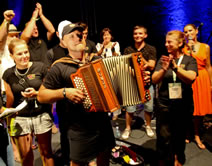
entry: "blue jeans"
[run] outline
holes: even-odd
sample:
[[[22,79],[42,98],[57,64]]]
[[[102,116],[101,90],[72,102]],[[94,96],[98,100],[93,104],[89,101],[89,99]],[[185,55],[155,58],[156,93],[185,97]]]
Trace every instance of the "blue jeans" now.
[[[13,151],[11,141],[9,136],[7,132],[7,130],[6,128],[4,132],[5,132],[4,136],[6,141],[8,138],[8,141],[4,142],[4,141],[0,143],[3,145],[6,145],[1,147],[0,158],[0,166],[15,166]],[[1,140],[2,141],[2,137]],[[2,130],[1,131],[2,133]]]
[[[133,113],[137,111],[137,107],[141,106],[142,104],[144,108],[144,111],[152,113],[150,112],[153,112],[153,108],[154,94],[154,88],[152,84],[149,89],[151,97],[151,99],[145,103],[136,105],[128,106],[126,106],[126,111],[129,113]]]

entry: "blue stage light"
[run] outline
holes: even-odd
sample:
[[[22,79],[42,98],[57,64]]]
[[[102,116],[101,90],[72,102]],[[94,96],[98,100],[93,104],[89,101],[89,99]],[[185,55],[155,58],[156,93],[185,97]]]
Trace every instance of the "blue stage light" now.
[[[21,20],[23,9],[24,4],[24,0],[8,0],[8,9],[14,10],[15,14],[15,16],[13,20],[12,19],[13,25],[14,23],[17,27],[19,25]]]

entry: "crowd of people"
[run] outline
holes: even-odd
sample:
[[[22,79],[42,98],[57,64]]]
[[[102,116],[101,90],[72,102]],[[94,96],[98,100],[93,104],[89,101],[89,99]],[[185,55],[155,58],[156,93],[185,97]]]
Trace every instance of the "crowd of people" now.
[[[23,31],[19,31],[11,22],[15,16],[14,10],[7,10],[3,13],[4,19],[0,28],[0,60],[1,96],[0,100],[1,114],[6,108],[15,108],[25,100],[29,103],[20,111],[14,115],[0,120],[0,134],[1,140],[0,149],[0,165],[14,166],[14,161],[20,161],[23,166],[32,166],[34,161],[32,144],[34,138],[36,138],[43,165],[54,166],[54,159],[51,146],[52,127],[54,123],[52,112],[53,104],[56,104],[56,110],[59,122],[60,138],[63,166],[83,166],[88,165],[109,166],[111,150],[115,145],[115,140],[109,115],[105,112],[86,112],[82,104],[86,96],[83,90],[74,88],[70,75],[76,72],[82,65],[89,61],[91,62],[101,58],[107,58],[141,52],[143,57],[144,69],[147,75],[144,81],[150,82],[149,90],[152,98],[143,104],[145,127],[147,136],[152,137],[156,134],[158,163],[161,166],[181,166],[186,162],[185,151],[185,145],[194,139],[200,149],[206,148],[201,139],[201,134],[200,130],[202,118],[207,114],[212,114],[211,92],[212,82],[212,73],[210,59],[210,46],[197,40],[198,30],[193,24],[185,25],[184,32],[173,30],[166,33],[165,40],[165,46],[167,50],[167,55],[162,55],[158,61],[156,48],[145,41],[148,36],[146,27],[139,25],[133,26],[133,36],[134,43],[126,48],[122,54],[119,42],[114,40],[111,28],[104,28],[100,33],[100,42],[96,44],[88,38],[88,25],[82,22],[73,23],[67,20],[61,21],[56,30],[50,20],[45,17],[41,4],[37,3],[31,18],[27,23]],[[126,126],[121,136],[122,139],[129,139],[131,132],[131,127],[134,114],[141,105],[124,106]],[[41,20],[47,32],[44,36],[40,36],[36,20]],[[151,124],[153,111],[155,111],[156,121],[156,133],[152,129]],[[53,47],[49,43],[56,36],[60,42]],[[116,120],[122,109],[113,112]],[[6,104],[3,104],[3,95],[6,91]],[[156,100],[154,100],[156,86],[158,92]],[[65,60],[73,61],[75,63],[66,63]]]

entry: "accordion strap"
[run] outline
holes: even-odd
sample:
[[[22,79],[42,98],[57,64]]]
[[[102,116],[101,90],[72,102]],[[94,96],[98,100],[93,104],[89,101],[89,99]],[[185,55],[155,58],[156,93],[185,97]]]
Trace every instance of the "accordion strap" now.
[[[96,53],[91,53],[89,56],[88,53],[85,53],[85,56],[83,57],[85,62],[83,64],[83,62],[79,60],[75,60],[70,57],[63,57],[55,61],[51,66],[55,65],[57,63],[61,62],[62,63],[66,63],[73,64],[81,66],[85,64],[90,62],[91,60],[92,62],[93,57],[96,56]]]
[[[76,61],[71,58],[67,57],[63,57],[59,59],[54,62],[51,66],[55,65],[55,64],[60,62],[64,63],[68,63],[72,64],[79,65],[79,62]]]

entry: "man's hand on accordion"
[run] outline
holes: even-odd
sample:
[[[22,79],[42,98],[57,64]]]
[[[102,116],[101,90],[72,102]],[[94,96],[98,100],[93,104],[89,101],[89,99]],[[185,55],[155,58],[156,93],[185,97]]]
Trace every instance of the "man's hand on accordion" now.
[[[150,73],[151,75],[150,71],[145,71],[144,69],[143,73],[144,72],[143,76],[145,85],[145,89],[149,89],[149,88],[151,84],[151,77]]]
[[[150,83],[151,81],[150,75],[150,71],[144,71],[144,79],[145,83]]]
[[[86,94],[82,91],[84,90],[80,90],[76,88],[66,88],[66,97],[73,102],[78,104],[83,102],[86,97]]]

